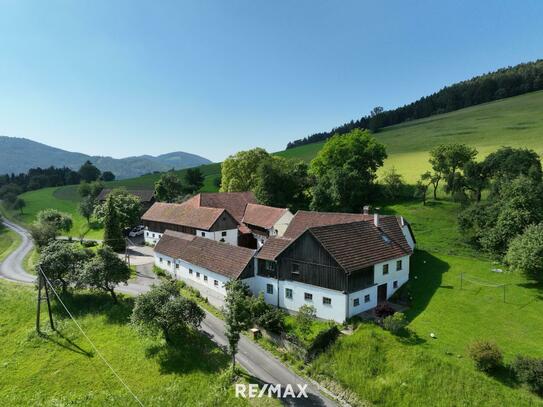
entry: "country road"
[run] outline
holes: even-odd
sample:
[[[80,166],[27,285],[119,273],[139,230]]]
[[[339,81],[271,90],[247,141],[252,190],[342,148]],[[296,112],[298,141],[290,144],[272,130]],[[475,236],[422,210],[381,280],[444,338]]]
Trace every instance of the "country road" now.
[[[266,383],[275,385],[280,384],[284,386],[290,384],[297,394],[298,385],[307,385],[307,398],[288,398],[280,400],[287,406],[336,406],[337,404],[330,399],[322,395],[314,384],[310,383],[293,372],[276,358],[257,344],[242,336],[238,348],[237,361],[254,379],[254,383]],[[8,256],[0,266],[0,277],[15,282],[30,284],[35,281],[35,276],[28,274],[23,267],[23,259],[34,246],[27,230],[18,225],[3,219],[5,226],[19,234],[22,239],[21,245]],[[157,280],[149,265],[139,265],[138,270],[138,277],[125,285],[119,286],[118,291],[131,295],[138,295],[149,290],[153,283]],[[225,334],[225,326],[223,321],[206,311],[206,317],[200,329],[216,343],[223,348],[227,346],[227,342]]]

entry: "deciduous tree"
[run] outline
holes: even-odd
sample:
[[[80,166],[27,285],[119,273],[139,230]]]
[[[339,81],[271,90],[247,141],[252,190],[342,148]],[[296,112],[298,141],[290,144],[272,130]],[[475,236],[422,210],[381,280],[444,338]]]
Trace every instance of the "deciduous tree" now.
[[[512,270],[524,273],[529,277],[539,281],[543,281],[543,224],[529,225],[524,232],[513,239],[510,244],[506,255],[505,260],[510,266]]]
[[[108,245],[115,251],[119,252],[124,250],[127,245],[123,236],[118,212],[115,206],[115,201],[112,199],[107,199],[105,204],[103,221],[104,227],[104,244]]]
[[[270,156],[263,148],[255,148],[247,151],[241,151],[233,155],[226,158],[221,165],[221,192],[232,192],[253,191],[257,183],[257,170],[263,161],[270,160]]]
[[[235,370],[235,356],[236,356],[241,333],[248,328],[252,318],[251,305],[249,298],[249,292],[247,286],[238,280],[231,280],[226,285],[226,293],[224,313],[226,329],[226,336],[228,340],[228,351],[232,359],[232,370]]]
[[[183,185],[180,179],[173,172],[169,172],[161,175],[160,179],[155,183],[155,196],[157,201],[164,202],[172,203],[178,201],[184,194],[184,190]]]
[[[88,160],[80,167],[79,171],[78,171],[80,175],[82,180],[86,182],[90,182],[95,181],[99,179],[101,173],[99,169],[95,166]]]

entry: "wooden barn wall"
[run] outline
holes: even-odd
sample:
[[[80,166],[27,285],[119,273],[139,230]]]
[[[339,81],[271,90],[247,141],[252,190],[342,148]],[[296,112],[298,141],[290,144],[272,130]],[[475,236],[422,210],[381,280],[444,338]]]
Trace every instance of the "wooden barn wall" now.
[[[226,230],[237,229],[238,225],[238,222],[226,211],[223,212],[223,213],[210,228],[209,231],[221,231]]]

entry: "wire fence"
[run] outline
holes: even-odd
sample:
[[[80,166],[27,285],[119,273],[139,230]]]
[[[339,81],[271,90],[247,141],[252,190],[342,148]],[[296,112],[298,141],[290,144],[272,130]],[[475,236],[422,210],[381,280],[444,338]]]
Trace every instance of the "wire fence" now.
[[[480,278],[468,275],[465,273],[460,273],[460,288],[461,290],[465,288],[465,283],[469,283],[484,287],[502,289],[503,291],[503,302],[506,303],[506,288],[507,284],[501,284],[490,282]]]

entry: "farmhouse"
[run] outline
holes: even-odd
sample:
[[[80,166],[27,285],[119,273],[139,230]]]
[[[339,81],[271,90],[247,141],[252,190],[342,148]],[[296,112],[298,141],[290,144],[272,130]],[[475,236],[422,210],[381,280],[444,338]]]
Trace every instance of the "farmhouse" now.
[[[224,209],[199,207],[183,205],[172,206],[160,213],[161,226],[153,226],[148,215],[146,222],[156,230],[160,227],[165,227],[155,248],[155,264],[178,278],[190,280],[224,295],[224,284],[231,279],[242,279],[256,296],[262,292],[267,303],[291,311],[297,311],[304,303],[315,306],[319,318],[341,322],[350,317],[375,307],[380,302],[389,299],[409,278],[409,260],[415,245],[415,240],[408,223],[401,217],[365,213],[359,214],[298,211],[293,217],[288,210],[252,204],[247,204],[242,221],[246,227],[263,239],[257,250],[227,244],[208,235],[200,236],[204,225],[187,229],[185,216],[193,220],[192,210],[218,211],[213,216],[219,216],[230,213]],[[210,226],[215,218],[211,217],[206,222],[207,232],[216,227]],[[164,221],[166,215],[173,217],[168,223]],[[178,228],[170,230],[165,225],[172,225]]]

